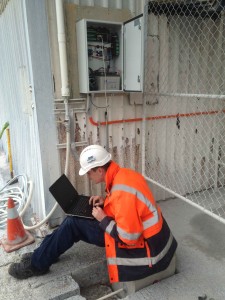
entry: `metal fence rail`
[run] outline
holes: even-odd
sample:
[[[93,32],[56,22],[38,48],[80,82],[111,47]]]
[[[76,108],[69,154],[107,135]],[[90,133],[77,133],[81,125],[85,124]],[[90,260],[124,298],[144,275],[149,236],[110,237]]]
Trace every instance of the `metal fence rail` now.
[[[225,79],[225,1],[216,2],[204,1],[195,1],[183,2],[179,1],[163,2],[150,1],[145,10],[146,29],[145,40],[145,56],[144,125],[143,136],[144,162],[143,167],[146,178],[169,192],[199,208],[225,223]]]

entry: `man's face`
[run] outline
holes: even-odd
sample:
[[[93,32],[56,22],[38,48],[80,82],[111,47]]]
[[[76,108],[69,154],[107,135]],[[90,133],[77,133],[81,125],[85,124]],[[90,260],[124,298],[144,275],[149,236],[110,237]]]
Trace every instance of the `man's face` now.
[[[94,182],[96,184],[100,183],[104,181],[104,169],[99,167],[100,168],[98,168],[94,170],[92,169],[87,172],[87,174],[90,180]]]

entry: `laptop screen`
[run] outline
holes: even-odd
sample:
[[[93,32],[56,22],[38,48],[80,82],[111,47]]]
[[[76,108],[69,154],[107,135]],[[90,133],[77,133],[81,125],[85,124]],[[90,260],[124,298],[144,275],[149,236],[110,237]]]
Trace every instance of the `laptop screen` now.
[[[50,187],[49,190],[54,197],[60,205],[64,211],[67,211],[70,207],[74,200],[78,194],[77,192],[65,174],[64,174],[58,178]]]

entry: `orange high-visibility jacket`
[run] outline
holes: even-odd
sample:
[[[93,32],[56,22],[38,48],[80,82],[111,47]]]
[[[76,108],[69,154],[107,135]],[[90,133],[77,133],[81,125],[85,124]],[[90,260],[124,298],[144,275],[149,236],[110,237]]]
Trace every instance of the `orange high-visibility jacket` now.
[[[143,176],[135,171],[119,167],[115,162],[112,161],[106,173],[106,190],[107,194],[104,205],[104,211],[107,216],[100,223],[101,228],[105,231],[105,243],[110,283],[117,282],[138,280],[166,269],[174,255],[177,245],[177,243],[172,234],[163,216],[159,207],[156,203],[152,194]]]

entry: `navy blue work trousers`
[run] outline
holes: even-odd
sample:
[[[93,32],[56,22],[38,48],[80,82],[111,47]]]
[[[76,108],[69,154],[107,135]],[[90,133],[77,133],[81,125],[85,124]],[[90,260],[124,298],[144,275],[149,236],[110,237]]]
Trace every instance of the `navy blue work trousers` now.
[[[104,231],[100,228],[99,223],[97,220],[86,219],[77,217],[67,216],[64,220],[60,226],[50,234],[46,236],[38,248],[34,250],[32,257],[31,264],[38,269],[41,270],[49,268],[54,262],[56,262],[58,257],[71,247],[73,246],[73,244],[79,241],[82,241],[102,247],[104,247]]]

